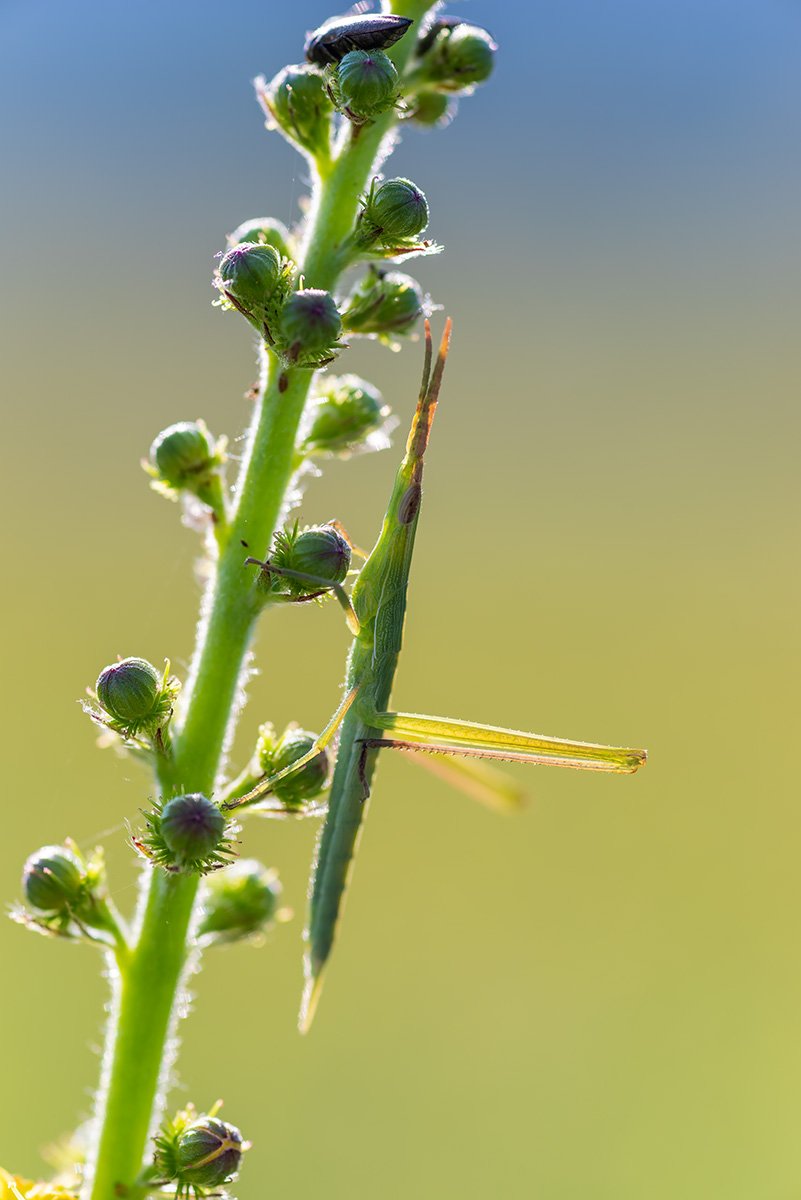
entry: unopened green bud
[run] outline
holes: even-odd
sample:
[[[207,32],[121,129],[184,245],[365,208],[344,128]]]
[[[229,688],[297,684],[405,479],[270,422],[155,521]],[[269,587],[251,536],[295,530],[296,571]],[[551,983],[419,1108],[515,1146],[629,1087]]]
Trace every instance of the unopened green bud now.
[[[380,392],[369,383],[353,374],[340,377],[322,377],[320,392],[314,402],[310,425],[302,445],[305,452],[345,453],[365,443],[369,435],[381,429],[390,412],[384,404]]]
[[[287,359],[294,365],[311,367],[330,360],[339,348],[338,340],[342,330],[341,318],[334,299],[328,292],[317,289],[305,289],[295,292],[288,298],[282,310],[280,320],[280,345]]]
[[[242,1135],[237,1127],[214,1116],[205,1115],[198,1118],[178,1135],[175,1145],[175,1157],[176,1175],[182,1184],[195,1188],[215,1188],[231,1179],[239,1168],[244,1147]]]
[[[424,193],[409,180],[397,178],[383,182],[375,191],[370,215],[385,237],[402,239],[417,236],[427,228],[429,217],[428,205]]]
[[[101,706],[114,720],[126,725],[138,725],[148,721],[157,715],[161,694],[162,676],[151,663],[141,658],[129,657],[108,666],[101,672],[96,684],[96,695]]]
[[[177,487],[182,487],[188,479],[208,469],[214,455],[214,445],[204,424],[198,421],[176,423],[161,432],[151,445],[150,454],[151,462],[165,482]]]
[[[51,915],[60,915],[79,906],[83,896],[84,870],[77,856],[65,846],[44,846],[31,855],[25,863],[22,879],[22,888],[28,903],[37,911]]]
[[[287,66],[268,83],[262,78],[256,80],[257,95],[268,116],[268,124],[280,130],[286,138],[314,156],[328,157],[330,153],[331,120],[334,108],[323,73],[311,64]]]
[[[179,422],[160,432],[151,445],[149,456],[151,465],[162,482],[176,489],[194,489],[194,484],[214,470],[218,463],[217,448],[203,421]]]
[[[425,90],[418,93],[410,102],[407,118],[422,126],[431,127],[443,127],[450,123],[454,114],[456,102],[446,94],[432,90]]]
[[[398,272],[386,272],[370,270],[351,297],[343,316],[343,324],[346,330],[361,334],[398,335],[410,332],[423,313],[423,295],[420,286],[411,276]]]
[[[273,793],[287,806],[299,805],[318,796],[325,787],[329,771],[329,760],[326,752],[322,750],[302,768],[280,780],[273,787]],[[259,754],[260,764],[266,774],[274,775],[290,766],[314,748],[316,735],[305,730],[289,727],[275,746],[262,749]]]
[[[153,480],[152,487],[173,498],[180,493],[190,493],[196,496],[219,517],[224,517],[225,509],[222,475],[222,468],[225,461],[225,438],[215,441],[202,419],[191,422],[178,422],[159,433],[151,446],[148,459],[141,464]]]
[[[242,223],[231,233],[226,237],[229,248],[244,243],[266,244],[274,246],[283,258],[290,259],[294,257],[291,235],[285,225],[275,218],[265,217],[248,220]]]
[[[273,245],[244,242],[229,249],[222,258],[214,278],[215,285],[227,301],[247,318],[265,338],[272,340],[271,326],[275,323],[288,291],[292,268]]]
[[[209,1113],[198,1115],[193,1105],[177,1113],[174,1119],[164,1124],[155,1139],[156,1148],[153,1169],[162,1182],[175,1181],[177,1185],[175,1192],[176,1196],[186,1196],[191,1192],[200,1197],[232,1179],[239,1167],[243,1152],[248,1148],[238,1128],[218,1117],[219,1102]]]
[[[293,580],[279,575],[275,576],[281,589],[299,595],[315,591],[327,584],[341,583],[346,577],[351,561],[351,549],[347,541],[333,526],[327,524],[302,530],[293,529],[281,531],[276,535],[273,553],[270,560],[272,566],[315,577],[323,582],[318,585]]]
[[[148,660],[136,657],[129,657],[105,667],[98,677],[95,687],[96,703],[84,702],[83,708],[95,722],[118,733],[126,740],[143,734],[152,741],[153,748],[163,753],[167,745],[167,726],[173,711],[175,699],[180,689],[180,682],[169,674],[169,662],[161,674]]]
[[[381,50],[369,50],[355,49],[344,55],[338,64],[327,68],[332,92],[338,108],[358,125],[373,119],[395,106],[399,98],[399,76],[394,64]]]
[[[171,799],[164,805],[160,815],[159,831],[165,845],[174,857],[176,866],[184,867],[207,859],[221,845],[226,824],[225,818],[219,807],[203,795],[198,793],[178,796]]]
[[[464,22],[458,22],[452,26],[439,29],[424,55],[425,79],[438,89],[451,92],[464,91],[486,80],[492,72],[497,45],[486,29]]]
[[[394,178],[378,185],[374,182],[369,193],[363,200],[363,206],[359,216],[356,233],[356,244],[365,249],[376,243],[389,247],[412,246],[416,237],[426,229],[429,219],[428,205],[424,194],[412,181],[401,178]]]
[[[235,941],[263,931],[275,920],[282,889],[277,873],[254,859],[240,860],[209,876],[203,888],[203,915],[197,932],[200,937],[212,938],[216,941]]]

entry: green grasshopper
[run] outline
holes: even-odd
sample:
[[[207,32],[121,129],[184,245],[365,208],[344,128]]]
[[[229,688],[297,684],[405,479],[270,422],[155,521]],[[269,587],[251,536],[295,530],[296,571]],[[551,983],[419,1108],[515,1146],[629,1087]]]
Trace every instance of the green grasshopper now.
[[[508,807],[519,798],[515,788],[498,780],[483,764],[465,762],[472,757],[632,774],[646,761],[645,751],[548,738],[519,731],[469,722],[389,710],[389,701],[401,647],[410,567],[422,495],[423,461],[436,408],[449,345],[451,322],[447,322],[433,372],[431,330],[426,321],[426,348],[422,385],[404,456],[397,474],[379,539],[360,571],[349,598],[343,588],[328,581],[259,562],[262,568],[335,593],[344,608],[354,639],[347,661],[343,700],[308,754],[274,776],[262,780],[248,793],[227,803],[228,809],[251,805],[263,799],[279,779],[302,768],[326,746],[341,727],[326,817],[316,857],[307,932],[306,981],[299,1028],[309,1029],[320,993],[323,971],[332,949],[353,859],[365,815],[378,753],[389,748],[430,753],[438,773],[444,773],[478,798]],[[458,764],[439,756],[462,756]]]

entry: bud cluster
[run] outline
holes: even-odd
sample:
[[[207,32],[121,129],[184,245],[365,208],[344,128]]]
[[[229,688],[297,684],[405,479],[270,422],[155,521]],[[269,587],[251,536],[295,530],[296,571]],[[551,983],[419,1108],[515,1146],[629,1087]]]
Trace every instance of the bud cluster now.
[[[221,293],[223,306],[236,309],[256,328],[260,335],[287,366],[317,369],[331,362],[343,345],[339,340],[342,330],[341,318],[333,297],[326,291],[301,287],[296,290],[296,268],[294,262],[282,257],[277,246],[265,241],[242,241],[230,248],[223,256],[214,277],[214,284]]]
[[[261,492],[245,490],[226,503],[226,438],[216,438],[201,419],[177,421],[156,434],[143,465],[157,491],[184,504],[214,535],[222,564],[209,624],[212,652],[224,659],[229,646],[216,640],[217,618],[231,596],[249,621],[260,603],[303,603],[335,594],[356,634],[360,629],[343,583],[351,570],[352,545],[337,522],[278,530],[266,562],[247,558],[261,569],[249,593],[238,546],[263,536],[251,515],[263,500],[265,514],[287,494],[287,477],[315,471],[311,461],[384,446],[393,419],[378,390],[355,375],[317,378],[301,418],[301,386],[287,395],[287,418],[280,409],[294,369],[316,371],[334,361],[349,335],[391,340],[411,333],[431,304],[415,278],[385,267],[386,260],[436,252],[441,248],[422,239],[430,221],[426,195],[408,178],[369,179],[391,148],[393,120],[408,119],[426,127],[448,123],[457,97],[489,77],[496,45],[485,29],[438,14],[435,6],[420,35],[411,18],[381,11],[332,17],[307,37],[304,61],[255,82],[265,119],[308,159],[315,192],[297,234],[272,217],[249,218],[228,234],[213,276],[218,306],[240,312],[278,362],[279,371],[263,370],[266,409],[257,414],[241,477],[247,490],[266,464],[277,472]],[[175,875],[200,876],[200,909],[191,928],[199,947],[258,938],[286,917],[278,874],[260,862],[236,857],[238,826],[228,815],[238,799],[261,803],[260,811],[291,820],[325,812],[332,763],[318,735],[292,722],[280,734],[264,723],[247,767],[216,799],[198,792],[171,793],[191,784],[181,782],[153,802],[131,844],[150,865]],[[70,839],[37,849],[25,863],[21,884],[25,902],[11,915],[38,932],[98,942],[116,955],[121,976],[138,963],[143,940],[134,945],[109,896],[101,850],[85,857]],[[170,727],[181,682],[143,658],[131,656],[103,667],[84,707],[94,722],[123,742],[131,754],[150,758],[163,782],[193,771],[190,737],[174,755]],[[125,1189],[196,1198],[213,1197],[236,1176],[246,1145],[238,1128],[218,1117],[218,1105],[200,1114],[190,1105],[161,1127],[151,1166]],[[54,1200],[61,1190],[24,1184],[0,1171],[0,1194]],[[344,300],[306,283],[325,282],[333,289],[344,271],[365,260],[371,264]],[[209,713],[208,677],[199,672],[192,716]],[[406,34],[417,40],[412,55],[399,54],[402,76],[386,52]],[[133,996],[151,974],[132,971]],[[265,427],[277,431],[275,444],[263,439]]]

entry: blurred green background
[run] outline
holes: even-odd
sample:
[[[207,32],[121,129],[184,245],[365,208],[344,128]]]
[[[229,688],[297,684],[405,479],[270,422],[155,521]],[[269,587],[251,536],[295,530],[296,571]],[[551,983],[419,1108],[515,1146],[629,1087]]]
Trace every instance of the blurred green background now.
[[[503,820],[473,806],[401,757],[384,759],[339,946],[316,1025],[306,1040],[296,1034],[302,916],[314,828],[251,823],[245,849],[280,868],[296,919],[262,947],[211,953],[196,981],[173,1097],[205,1106],[224,1095],[227,1115],[254,1140],[237,1195],[558,1200],[791,1200],[801,1195],[801,872],[796,740],[801,560],[798,535],[801,9],[787,0],[564,0],[559,4],[475,1],[456,10],[490,26],[502,47],[496,75],[443,134],[407,134],[390,168],[424,186],[444,253],[416,273],[456,321],[452,360],[432,443],[397,705],[651,749],[649,768],[633,779],[517,769],[533,800],[522,817]],[[304,163],[263,126],[248,80],[301,57],[303,33],[331,13],[324,3],[5,0],[0,6],[4,262],[2,321],[5,586],[2,592],[5,821],[0,846],[1,895],[12,902],[26,853],[70,833],[87,848],[103,833],[117,902],[132,903],[135,875],[123,827],[148,800],[148,778],[95,743],[75,700],[115,654],[170,658],[180,673],[190,652],[198,597],[194,537],[147,484],[137,462],[163,424],[202,415],[214,431],[235,436],[246,420],[254,364],[245,323],[211,309],[210,270],[227,231],[254,214],[294,219],[305,190]],[[91,950],[38,940],[2,922],[0,1163],[36,1174],[39,1148],[89,1113],[106,988]],[[336,607],[274,614],[261,636],[242,746],[265,718],[320,727],[335,702],[348,636]],[[308,521],[338,516],[361,543],[377,532],[398,450],[337,465],[308,487],[301,512]],[[352,349],[341,364],[373,378],[407,423],[419,374],[419,344],[396,356],[369,344]]]

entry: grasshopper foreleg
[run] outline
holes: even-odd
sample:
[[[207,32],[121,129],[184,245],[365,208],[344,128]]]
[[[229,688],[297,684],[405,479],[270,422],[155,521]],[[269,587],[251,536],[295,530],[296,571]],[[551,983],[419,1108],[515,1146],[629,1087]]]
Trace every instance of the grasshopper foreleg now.
[[[243,796],[223,804],[224,809],[231,810],[256,803],[273,790],[275,783],[300,770],[325,749],[336,733],[358,692],[358,686],[352,688],[344,697],[337,709],[308,752],[274,775],[259,781],[254,788]]]
[[[295,571],[288,568],[277,567],[268,560],[264,561],[249,556],[245,561],[245,565],[258,565],[265,574],[278,576],[313,587],[317,590],[311,594],[297,597],[277,597],[275,599],[290,603],[300,603],[315,599],[331,591],[343,609],[348,627],[356,637],[360,630],[360,625],[350,599],[341,584],[333,582],[322,577]]]

